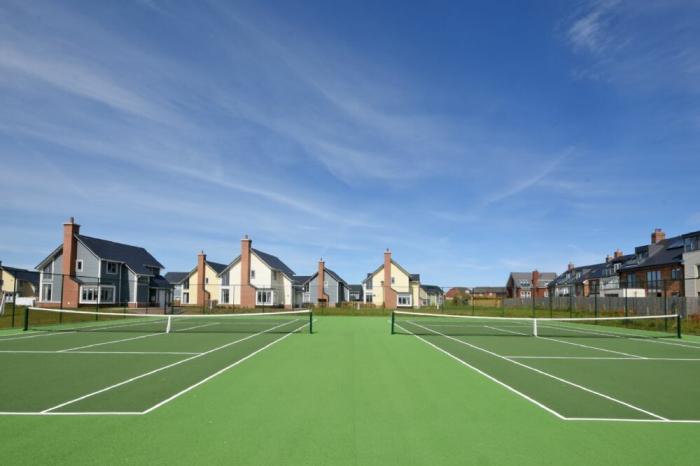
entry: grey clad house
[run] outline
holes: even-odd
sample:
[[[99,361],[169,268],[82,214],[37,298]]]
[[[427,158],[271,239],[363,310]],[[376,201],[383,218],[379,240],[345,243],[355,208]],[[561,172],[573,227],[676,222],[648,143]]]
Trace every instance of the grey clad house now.
[[[183,281],[191,274],[188,272],[167,272],[164,277],[172,287],[172,299],[175,304],[181,304],[183,288]]]
[[[75,307],[95,304],[136,307],[156,306],[163,307],[169,303],[172,288],[170,284],[160,273],[163,265],[158,261],[144,248],[87,236],[80,234],[80,226],[71,219],[64,226],[63,242],[36,266],[40,276],[39,304],[45,307]]]
[[[317,304],[321,306],[336,306],[350,300],[350,287],[347,282],[331,269],[326,268],[323,260],[319,261],[318,271],[301,282],[302,304]]]

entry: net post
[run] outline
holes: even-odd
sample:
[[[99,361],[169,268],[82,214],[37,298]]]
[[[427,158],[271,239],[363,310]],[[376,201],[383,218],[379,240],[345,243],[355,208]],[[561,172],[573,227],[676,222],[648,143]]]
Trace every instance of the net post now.
[[[537,318],[534,318],[533,321],[533,335],[534,337],[538,337],[538,329]]]
[[[391,318],[391,333],[392,335],[395,334],[394,328],[395,324],[395,311],[392,311]]]
[[[166,329],[165,333],[169,334],[170,332],[171,334],[172,316],[170,315],[168,315],[167,320]]]
[[[29,306],[28,306],[26,307],[25,308],[24,315],[24,319],[23,330],[26,331],[28,330],[29,326]]]
[[[680,313],[679,312],[676,316],[677,338],[680,339],[682,338],[681,324],[682,322]]]
[[[313,334],[313,311],[311,310],[309,310],[309,333],[312,334]]]

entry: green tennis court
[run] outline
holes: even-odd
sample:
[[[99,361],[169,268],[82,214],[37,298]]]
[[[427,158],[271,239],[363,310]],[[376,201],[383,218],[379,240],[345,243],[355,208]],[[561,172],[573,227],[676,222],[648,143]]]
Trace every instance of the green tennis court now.
[[[0,411],[19,414],[0,416],[5,464],[43,463],[294,464],[602,464],[695,464],[696,456],[691,444],[700,432],[700,410],[696,402],[700,393],[700,338],[674,338],[673,329],[635,331],[596,324],[595,335],[580,333],[585,324],[567,324],[566,329],[540,321],[538,338],[529,335],[529,321],[471,321],[467,325],[444,318],[397,316],[392,336],[390,317],[316,317],[309,335],[309,315],[267,316],[236,326],[218,316],[184,318],[171,323],[171,333],[163,332],[168,320],[158,315],[146,321],[119,320],[54,323],[38,322],[42,330],[0,332],[0,367],[4,368],[0,391]]]

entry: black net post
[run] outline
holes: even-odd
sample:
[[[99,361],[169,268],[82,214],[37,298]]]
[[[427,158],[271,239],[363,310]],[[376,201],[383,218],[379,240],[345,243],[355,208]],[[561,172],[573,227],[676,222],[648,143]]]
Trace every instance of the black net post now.
[[[681,327],[682,322],[680,313],[679,315],[678,313],[676,316],[676,328],[677,338],[679,338],[680,339],[682,334]]]
[[[394,328],[395,324],[395,313],[396,312],[392,311],[391,318],[391,334],[393,335],[395,332]]]
[[[29,326],[29,306],[27,306],[26,308],[25,306],[24,317],[24,321],[23,330],[26,331],[28,330]]]
[[[599,317],[598,298],[598,296],[597,289],[594,289],[594,315],[596,318]]]
[[[313,313],[311,310],[309,313],[309,333],[312,334],[313,334]]]

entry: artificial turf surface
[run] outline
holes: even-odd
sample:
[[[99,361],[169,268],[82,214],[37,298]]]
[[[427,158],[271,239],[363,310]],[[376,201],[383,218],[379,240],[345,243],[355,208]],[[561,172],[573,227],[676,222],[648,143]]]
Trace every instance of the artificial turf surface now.
[[[149,414],[134,416],[0,416],[3,464],[340,464],[658,464],[697,464],[695,442],[700,431],[700,424],[684,424],[563,421],[413,337],[402,335],[390,336],[386,317],[319,317],[313,335],[295,334]],[[25,388],[6,380],[17,370],[1,359],[4,386],[14,387],[1,395],[20,399],[38,391],[53,392],[65,389],[45,382],[39,375]],[[132,399],[161,393],[165,375],[159,375],[148,390],[148,383],[129,395]],[[674,398],[673,383],[670,388],[636,386],[638,392],[654,390],[654,396]],[[73,379],[98,369],[76,361]],[[687,406],[692,415],[698,397],[676,401],[673,406]],[[463,352],[465,346],[453,341],[453,351],[467,360],[477,355]],[[675,374],[653,361],[661,382]],[[511,367],[490,365],[502,377],[513,376]],[[132,371],[148,370],[150,356],[144,356]],[[589,360],[583,371],[607,371]],[[556,363],[572,377],[578,376],[572,365]],[[32,360],[24,360],[22,370],[31,371]],[[219,341],[220,334],[205,336]],[[600,384],[609,383],[602,373]],[[228,363],[241,355],[231,354]],[[448,346],[447,339],[434,339]],[[149,337],[140,344],[154,343]],[[4,407],[13,405],[5,398]]]

